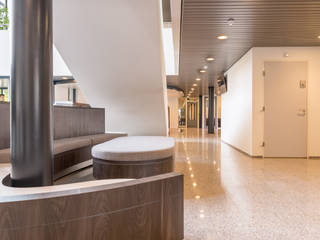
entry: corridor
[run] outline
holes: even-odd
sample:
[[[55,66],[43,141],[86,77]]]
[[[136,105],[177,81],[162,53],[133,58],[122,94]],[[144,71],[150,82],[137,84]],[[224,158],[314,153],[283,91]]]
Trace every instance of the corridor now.
[[[219,136],[209,135],[203,130],[189,129],[181,133],[176,132],[171,134],[176,140],[176,171],[184,174],[185,218],[185,240],[243,239],[247,240],[256,239],[298,239],[319,239],[320,230],[319,226],[320,222],[320,160],[294,159],[275,159],[251,158],[221,142]]]

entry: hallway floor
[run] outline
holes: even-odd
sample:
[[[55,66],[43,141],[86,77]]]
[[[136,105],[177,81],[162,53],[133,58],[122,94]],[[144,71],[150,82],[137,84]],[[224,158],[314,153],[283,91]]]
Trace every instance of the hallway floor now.
[[[176,132],[171,134],[176,140],[176,171],[184,174],[185,188],[185,240],[224,240],[231,239],[244,240],[259,239],[272,240],[283,239],[287,240],[319,239],[320,233],[320,160],[294,159],[273,159],[251,158],[221,142],[219,137],[194,129],[189,129],[180,134]]]

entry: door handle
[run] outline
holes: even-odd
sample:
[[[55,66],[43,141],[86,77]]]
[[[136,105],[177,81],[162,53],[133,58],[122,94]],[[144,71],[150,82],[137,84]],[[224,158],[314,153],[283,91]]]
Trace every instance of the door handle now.
[[[296,115],[301,116],[305,116],[306,114],[306,110],[304,109],[299,109],[298,112],[298,114]]]

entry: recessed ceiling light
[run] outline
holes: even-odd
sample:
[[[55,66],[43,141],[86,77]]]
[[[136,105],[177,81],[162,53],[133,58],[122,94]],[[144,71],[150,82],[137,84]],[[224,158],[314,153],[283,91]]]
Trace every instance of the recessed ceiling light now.
[[[208,66],[206,65],[202,68],[204,69],[208,69]]]
[[[318,39],[320,39],[320,35],[319,34]]]
[[[206,61],[211,62],[215,60],[213,57],[208,57],[207,56]]]
[[[206,73],[206,70],[202,69],[198,71],[201,73]]]
[[[220,35],[216,38],[220,40],[224,40],[228,39],[228,36],[224,35]]]
[[[195,88],[191,88],[192,92],[194,89]]]
[[[197,86],[197,84],[193,84],[193,86]]]
[[[201,81],[201,79],[199,78],[194,79],[197,81]]]

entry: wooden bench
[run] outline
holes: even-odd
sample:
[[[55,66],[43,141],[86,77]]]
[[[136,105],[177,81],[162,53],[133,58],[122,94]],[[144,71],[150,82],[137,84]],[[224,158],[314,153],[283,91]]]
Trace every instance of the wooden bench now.
[[[101,134],[70,138],[59,139],[54,141],[54,176],[55,180],[64,176],[70,173],[89,166],[93,164],[92,163],[91,148],[96,145],[113,139],[122,136],[126,136],[126,134],[118,133],[104,133],[106,134]],[[10,148],[5,149],[0,149],[0,163],[10,163]]]
[[[113,139],[122,136],[126,136],[126,134],[118,133],[105,133],[105,110],[102,108],[86,108],[78,107],[54,106],[54,157],[54,173],[55,179],[59,178],[72,172],[88,166],[92,164],[91,148],[96,145]],[[10,163],[10,103],[0,103],[0,122],[1,126],[0,131],[0,163]]]
[[[138,136],[134,137],[120,137],[98,145],[92,148],[93,164],[93,174],[96,179],[125,178],[140,178],[157,175],[174,171],[173,170],[174,158],[174,149],[175,143],[173,138],[157,136]]]

